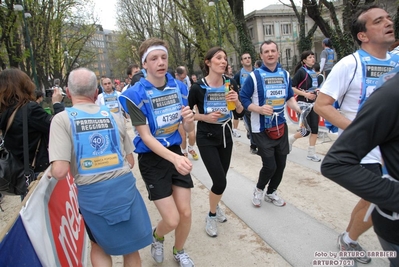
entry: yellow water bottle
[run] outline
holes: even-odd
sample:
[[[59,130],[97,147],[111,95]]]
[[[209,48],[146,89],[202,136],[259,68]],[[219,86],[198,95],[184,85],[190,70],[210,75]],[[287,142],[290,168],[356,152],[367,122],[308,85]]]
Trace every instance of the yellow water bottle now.
[[[235,110],[236,108],[236,106],[234,102],[232,101],[226,101],[228,110]],[[228,79],[226,79],[225,84],[225,94],[227,95],[230,90],[230,80]]]

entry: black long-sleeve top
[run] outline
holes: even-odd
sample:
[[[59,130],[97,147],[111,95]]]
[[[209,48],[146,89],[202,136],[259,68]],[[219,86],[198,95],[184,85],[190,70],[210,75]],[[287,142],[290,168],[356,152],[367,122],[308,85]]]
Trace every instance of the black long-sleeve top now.
[[[202,121],[198,121],[197,128],[196,138],[198,146],[203,145],[217,145],[223,142],[223,129],[220,124],[215,124],[209,123]],[[192,85],[189,92],[188,99],[189,105],[192,110],[196,104],[199,114],[204,114],[204,101],[206,90],[200,86],[204,84],[202,80]],[[231,132],[228,127],[225,127],[225,135],[227,143],[232,142]],[[231,84],[234,90],[238,93],[238,88],[237,84],[234,79],[230,79]],[[240,113],[236,112],[236,110],[233,110],[237,117],[244,117],[244,110]],[[231,121],[227,122],[232,130]]]
[[[300,90],[307,90],[313,87],[312,84],[312,77],[307,73],[305,69],[301,67],[297,71],[292,79],[292,86],[295,87]],[[304,97],[305,96],[298,95],[297,101],[302,101],[312,103],[316,100],[311,100]],[[320,86],[323,81],[323,79],[321,76],[317,76],[318,87],[319,86]],[[311,68],[305,65],[304,67],[310,70],[311,70]]]
[[[330,149],[322,163],[321,170],[322,174],[362,198],[378,205],[381,209],[389,214],[393,211],[399,213],[399,182],[399,161],[399,121],[398,117],[399,111],[399,90],[397,86],[399,83],[399,74],[396,74],[393,78],[388,81],[379,89],[375,91],[365,103],[355,119],[336,141]],[[376,146],[380,147],[383,160],[388,172],[396,181],[392,181],[388,179],[383,179],[377,175],[361,167],[360,162],[363,157]],[[399,244],[399,220],[393,221],[387,219],[383,217],[374,209],[373,216],[373,220],[375,232],[380,236],[389,242]]]
[[[29,163],[32,163],[40,140],[41,140],[39,150],[36,156],[35,172],[40,172],[45,170],[49,164],[48,153],[48,146],[50,125],[53,115],[48,114],[41,106],[34,101],[27,103],[28,125]],[[23,114],[22,107],[16,112],[14,120],[7,133],[4,140],[6,148],[13,153],[13,155],[23,163],[24,158],[23,155]],[[15,107],[11,107],[1,114],[0,121],[0,129],[2,130],[3,136],[6,131],[7,121],[15,109]],[[55,115],[56,114],[64,110],[64,105],[61,103],[57,103],[53,105]]]

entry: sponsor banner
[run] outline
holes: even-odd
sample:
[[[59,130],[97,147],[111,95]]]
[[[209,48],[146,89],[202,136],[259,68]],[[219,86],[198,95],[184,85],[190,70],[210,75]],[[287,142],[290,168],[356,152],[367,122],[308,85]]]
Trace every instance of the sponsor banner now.
[[[49,169],[47,169],[35,190],[20,212],[23,224],[39,259],[43,266],[86,266],[87,256],[87,237],[82,216],[79,212],[77,197],[77,190],[70,172],[65,179],[58,181],[54,178],[48,179],[47,176]]]

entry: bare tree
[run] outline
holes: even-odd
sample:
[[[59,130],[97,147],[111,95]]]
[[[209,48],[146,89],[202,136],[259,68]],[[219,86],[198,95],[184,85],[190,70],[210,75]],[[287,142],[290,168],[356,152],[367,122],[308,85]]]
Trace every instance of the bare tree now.
[[[339,59],[351,53],[355,50],[355,43],[351,35],[350,31],[353,16],[361,2],[360,0],[343,0],[342,3],[343,7],[342,12],[342,28],[340,22],[338,19],[337,10],[333,1],[323,0],[319,0],[319,5],[317,0],[303,0],[303,5],[306,6],[307,12],[310,18],[312,18],[324,35],[332,40],[336,52]],[[370,4],[375,2],[375,0],[365,0],[364,4]],[[325,19],[323,16],[323,12],[330,14],[329,19]]]
[[[248,29],[246,25],[245,17],[244,15],[243,0],[227,0],[228,3],[232,12],[233,22],[237,30],[239,45],[239,50],[237,51],[239,55],[240,55],[245,52],[251,54],[252,58],[257,58],[255,50],[250,37]]]

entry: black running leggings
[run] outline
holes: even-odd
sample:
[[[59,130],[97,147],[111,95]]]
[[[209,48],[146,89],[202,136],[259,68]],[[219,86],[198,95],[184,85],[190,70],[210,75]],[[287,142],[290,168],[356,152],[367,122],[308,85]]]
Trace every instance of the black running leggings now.
[[[227,183],[226,177],[230,165],[233,143],[231,142],[226,144],[226,148],[224,148],[222,144],[218,146],[198,146],[201,157],[208,172],[212,180],[213,184],[211,190],[214,194],[219,195],[223,194],[225,190]]]
[[[262,169],[260,170],[258,183],[257,184],[257,188],[263,190],[269,182],[266,194],[270,194],[277,190],[278,187],[282,180],[283,174],[286,164],[287,155],[283,155],[274,153],[276,154],[271,157],[262,157]]]

